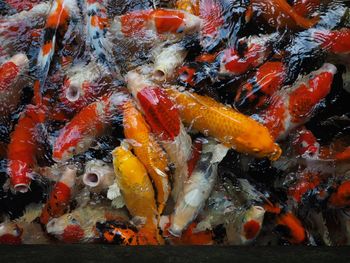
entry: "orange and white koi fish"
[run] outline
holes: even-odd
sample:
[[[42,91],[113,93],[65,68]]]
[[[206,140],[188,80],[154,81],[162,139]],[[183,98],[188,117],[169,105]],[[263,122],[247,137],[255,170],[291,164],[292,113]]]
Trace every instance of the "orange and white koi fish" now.
[[[289,212],[281,214],[277,217],[276,222],[277,227],[276,225],[277,230],[280,230],[282,234],[282,237],[292,244],[299,244],[303,243],[306,239],[307,235],[306,236],[306,231],[301,222],[293,213]]]
[[[150,31],[163,36],[169,35],[170,36],[182,36],[185,34],[191,34],[195,32],[198,32],[201,24],[201,19],[191,14],[181,10],[161,9],[157,9],[153,10],[148,10],[134,11],[115,18],[113,27],[116,34],[126,37],[133,37],[142,36],[146,34]]]
[[[45,26],[43,34],[42,45],[37,58],[38,78],[35,83],[35,88],[40,88],[41,95],[45,95],[44,88],[46,79],[50,66],[52,58],[55,52],[56,44],[56,40],[59,34],[64,35],[68,28],[71,19],[79,17],[79,8],[76,0],[54,0],[51,6],[49,13],[47,17]]]
[[[188,52],[186,48],[181,43],[177,43],[164,48],[160,52],[155,55],[154,62],[154,69],[153,76],[155,80],[160,81],[165,81],[170,79],[174,77],[175,70],[183,63]]]
[[[255,206],[253,205],[247,209],[239,212],[235,211],[233,215],[228,215],[228,221],[225,225],[227,235],[228,243],[231,245],[243,245],[248,244],[255,240],[259,234],[261,230],[264,218],[265,213],[265,209],[260,206]]]
[[[242,48],[245,50],[239,50],[233,47],[223,50],[218,56],[220,65],[219,74],[240,75],[259,66],[265,62],[265,61],[272,52],[272,46],[271,48],[272,41],[275,41],[279,34],[275,33],[270,35],[252,36],[238,40],[240,45],[246,45]]]
[[[168,163],[166,154],[156,140],[142,115],[134,106],[130,100],[123,105],[123,120],[124,134],[131,146],[135,154],[143,164],[147,170],[155,186],[159,213],[161,214],[164,208],[170,194],[170,184],[168,176]]]
[[[8,174],[10,178],[10,182],[15,191],[18,192],[24,193],[28,191],[31,180],[33,176],[33,169],[36,164],[37,145],[40,126],[45,122],[45,111],[40,105],[38,106],[28,105],[23,112],[11,136],[11,140],[8,146]]]
[[[216,0],[199,0],[199,16],[202,20],[202,24],[200,32],[200,39],[202,47],[206,50],[209,50],[216,46],[220,40],[219,32],[220,28],[224,26],[225,20],[224,20],[222,7],[220,1]]]
[[[180,191],[183,187],[184,182],[188,176],[187,162],[191,153],[191,139],[181,122],[179,113],[175,106],[166,93],[158,86],[153,83],[144,75],[135,71],[130,71],[126,76],[128,88],[136,100],[143,112],[146,120],[150,126],[153,133],[160,139],[161,143],[168,155],[170,162],[174,164],[175,168],[172,193],[173,200],[176,200]],[[142,68],[141,70],[145,70],[146,73],[149,69]]]
[[[134,226],[130,224],[124,222],[112,221],[108,221],[104,223],[97,223],[96,228],[99,233],[102,242],[111,244],[120,245],[130,246],[139,245],[158,245],[159,243],[154,234],[144,229],[138,229]]]
[[[200,0],[177,0],[175,5],[177,9],[182,10],[194,15],[198,16],[199,14],[199,6]]]
[[[114,180],[115,176],[113,167],[110,165],[101,160],[92,160],[85,163],[84,173],[82,177],[83,183],[87,186],[88,186],[90,191],[98,193],[102,192],[106,192],[109,187],[114,183]]]
[[[61,130],[59,135],[56,139],[53,148],[53,158],[59,162],[65,161],[78,154],[85,152],[92,144],[96,137],[102,135],[106,127],[110,122],[110,118],[118,112],[118,107],[126,100],[127,96],[120,92],[114,92],[103,96],[100,100],[92,103],[85,107]]]
[[[113,63],[113,45],[107,35],[110,25],[108,20],[107,11],[101,0],[85,0],[86,9],[87,17],[86,15],[87,24],[86,22],[87,30],[87,40],[91,47],[96,57],[100,60],[102,64],[106,64],[108,68],[113,72],[111,73],[118,72],[119,74],[119,69],[115,67],[115,63]]]
[[[50,219],[59,217],[66,213],[69,207],[69,203],[71,200],[73,193],[76,181],[76,177],[77,169],[74,167],[67,167],[63,172],[62,176],[54,186],[40,216],[40,222],[45,225]]]
[[[40,215],[42,208],[41,204],[29,204],[25,209],[23,216],[13,221],[6,220],[0,224],[0,244],[14,245],[23,244],[49,244],[50,242],[49,238],[44,232],[40,224],[35,222],[35,219]]]
[[[22,91],[25,86],[29,81],[28,77],[25,75],[29,68],[29,61],[26,55],[21,53],[15,55],[0,66],[0,108],[1,116],[7,116],[15,110],[19,102]]]
[[[281,154],[281,150],[279,146],[275,144],[267,128],[257,122],[251,118],[240,113],[229,107],[217,102],[209,97],[187,92],[180,92],[175,89],[167,89],[166,92],[174,101],[180,113],[181,118],[185,124],[196,130],[201,132],[206,135],[212,136],[228,147],[231,147],[239,152],[250,154],[259,158],[267,157],[271,160],[277,160]]]
[[[272,62],[268,61],[258,68],[253,77],[247,80],[239,89],[236,95],[235,100],[235,104],[239,109],[244,108],[252,106],[260,107],[266,104],[271,96],[280,88],[283,83],[286,74],[284,66],[282,62]]]
[[[315,30],[313,33],[313,37],[315,41],[321,44],[321,48],[325,49],[328,52],[336,54],[349,54],[350,52],[350,46],[349,42],[350,38],[350,28],[342,28],[338,30]]]
[[[336,67],[326,62],[320,69],[314,71],[298,80],[293,86],[292,88],[286,87],[276,94],[271,100],[270,106],[258,116],[269,130],[271,134],[276,140],[280,140],[286,137],[290,131],[299,126],[304,124],[313,114],[320,101],[325,98],[330,91],[333,77],[337,71]]]
[[[289,5],[287,1],[283,0],[267,0],[261,1],[257,0],[253,0],[251,3],[253,10],[262,14],[267,23],[277,28],[284,28],[286,27],[290,29],[294,29],[298,28],[305,29],[313,27],[319,20],[319,16],[315,16],[312,18],[307,18],[299,14],[293,7]]]
[[[98,63],[91,62],[86,65],[79,64],[74,66],[68,70],[63,83],[61,97],[61,101],[67,108],[72,109],[79,111],[86,106],[95,100],[95,98],[99,96],[105,87],[108,82],[99,85],[104,75],[104,72]]]
[[[170,233],[175,236],[181,236],[182,232],[189,226],[198,215],[208,198],[216,181],[217,175],[217,166],[225,156],[228,150],[229,149],[212,141],[203,144],[203,147],[200,159],[197,163],[193,172],[190,177],[185,181],[183,190],[181,192],[176,202],[174,212],[171,218],[171,224],[169,230]]]
[[[51,219],[46,225],[46,229],[47,233],[54,236],[65,243],[85,243],[92,242],[99,238],[99,234],[96,230],[96,225],[98,222],[103,223],[110,220],[114,220],[122,222],[128,222],[128,217],[125,211],[120,209],[111,208],[108,204],[100,203],[102,204],[88,204],[87,206],[83,206],[79,207],[70,213],[66,213],[60,217]]]

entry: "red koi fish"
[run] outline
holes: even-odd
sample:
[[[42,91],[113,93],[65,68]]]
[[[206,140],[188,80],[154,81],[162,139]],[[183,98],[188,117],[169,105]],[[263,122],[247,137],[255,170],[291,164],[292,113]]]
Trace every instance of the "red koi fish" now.
[[[53,158],[58,162],[66,161],[75,155],[85,152],[92,144],[96,137],[102,135],[112,116],[117,113],[117,109],[127,97],[125,94],[117,92],[115,93],[107,94],[97,101],[90,104],[82,109],[61,131],[54,144],[53,151]]]
[[[280,229],[282,233],[282,236],[288,241],[293,244],[299,244],[303,243],[306,239],[306,233],[305,229],[300,221],[295,215],[290,212],[289,212],[282,214],[277,217],[276,222],[278,229]]]
[[[147,30],[150,30],[160,35],[164,35],[168,34],[173,35],[177,35],[190,34],[199,31],[201,19],[187,12],[181,10],[161,9],[156,9],[154,10],[148,10],[134,11],[115,18],[114,22],[114,26],[118,33],[125,37],[140,36],[145,35]]]
[[[7,116],[13,112],[16,108],[19,102],[22,90],[28,82],[30,80],[25,75],[29,68],[29,60],[25,54],[17,54],[7,61],[0,66],[0,107],[1,111],[0,116]]]
[[[77,65],[67,71],[62,88],[61,101],[66,107],[75,111],[79,111],[90,103],[94,101],[96,97],[100,96],[103,91],[111,81],[103,77],[103,71],[99,64],[92,62],[88,63],[90,64],[84,65]],[[101,84],[102,77],[106,82]]]
[[[21,12],[23,11],[32,9],[33,7],[41,2],[41,0],[24,0],[26,1],[18,0],[6,0],[6,3],[11,7],[15,9],[16,9],[17,12]]]
[[[37,143],[39,135],[39,128],[45,120],[45,111],[41,105],[36,106],[32,105],[28,105],[22,114],[11,136],[11,140],[8,146],[8,173],[10,178],[10,182],[15,191],[18,192],[24,193],[28,191],[32,176],[34,166],[36,165]]]
[[[261,120],[269,130],[271,134],[276,140],[280,140],[286,137],[291,130],[305,123],[313,114],[320,101],[325,98],[330,91],[333,78],[337,70],[335,66],[326,62],[320,69],[310,73],[311,74],[305,76],[295,83],[291,89],[287,87],[283,89],[272,98],[270,106],[264,111],[260,115]]]
[[[350,181],[344,181],[338,186],[336,190],[330,197],[328,201],[328,204],[332,207],[337,208],[341,208],[348,207],[350,204]]]
[[[318,143],[316,138],[312,132],[304,127],[301,127],[301,128],[297,130],[295,136],[293,140],[293,145],[298,155],[311,157],[316,157],[319,155],[320,149],[320,144]]]
[[[200,15],[198,16],[203,20],[200,32],[200,38],[201,44],[204,49],[211,49],[211,47],[215,46],[219,40],[219,32],[220,28],[224,25],[225,21],[224,19],[222,7],[219,1],[215,0],[201,0],[199,4],[199,11]]]
[[[239,89],[236,95],[235,100],[235,105],[239,108],[250,106],[260,107],[266,104],[271,96],[281,87],[286,76],[284,66],[282,62],[270,62],[270,61],[263,64],[256,72],[253,77],[247,80]]]
[[[68,209],[70,200],[72,196],[73,189],[75,185],[76,175],[76,169],[74,168],[67,167],[63,173],[61,177],[55,185],[42,211],[40,218],[40,222],[43,224],[47,224],[50,219],[59,217],[63,215]]]
[[[320,173],[305,170],[302,172],[297,174],[297,182],[289,187],[288,190],[288,195],[293,198],[293,200],[299,203],[301,202],[304,195],[308,192],[313,190],[318,186],[319,186],[322,181],[322,178]]]
[[[220,66],[219,73],[223,74],[234,75],[239,75],[243,74],[252,69],[261,65],[268,57],[272,53],[271,43],[277,36],[277,34],[270,34],[272,35],[254,36],[247,38],[240,39],[239,43],[242,45],[246,44],[243,51],[237,49],[233,47],[223,50],[219,56]]]
[[[175,201],[179,193],[183,187],[183,183],[188,176],[187,162],[190,157],[191,151],[191,138],[187,133],[181,121],[179,113],[173,102],[169,98],[165,91],[155,84],[148,80],[147,76],[131,70],[127,75],[127,85],[129,90],[137,101],[145,116],[145,118],[152,131],[160,140],[169,157],[170,160],[175,166],[174,184],[172,194]],[[143,69],[142,70],[152,72],[152,69]]]
[[[264,18],[270,25],[278,28],[282,27],[286,27],[292,29],[300,28],[305,29],[313,27],[319,20],[318,16],[311,18],[306,18],[300,15],[294,10],[292,6],[291,6],[284,0],[266,0],[262,1],[256,0],[251,1],[252,9],[257,12],[261,13]]]
[[[349,54],[350,52],[350,28],[341,28],[343,29],[329,31],[331,30],[318,30],[314,32],[313,33],[313,37],[317,42],[321,43],[321,48],[326,49],[328,52],[338,54]]]

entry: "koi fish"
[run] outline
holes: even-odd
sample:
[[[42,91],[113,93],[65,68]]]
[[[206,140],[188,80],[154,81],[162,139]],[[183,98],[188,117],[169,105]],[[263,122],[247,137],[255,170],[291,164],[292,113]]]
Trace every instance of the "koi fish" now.
[[[183,62],[188,52],[184,46],[180,43],[177,43],[164,48],[158,53],[160,54],[156,54],[154,60],[154,71],[153,76],[155,80],[160,81],[165,81],[172,77],[173,77],[175,71]]]
[[[250,118],[242,114],[227,106],[223,105],[208,97],[199,95],[194,93],[184,92],[180,92],[174,89],[166,89],[167,94],[174,100],[180,113],[182,120],[193,129],[197,130],[206,135],[212,136],[228,147],[233,147],[236,151],[249,154],[259,158],[267,157],[271,160],[277,160],[281,154],[281,150],[279,146],[275,144],[267,128]]]
[[[183,190],[176,201],[174,213],[171,217],[171,224],[169,230],[170,233],[175,236],[181,236],[182,232],[187,228],[198,215],[202,209],[211,192],[216,181],[217,173],[217,166],[225,156],[228,150],[229,149],[212,141],[207,142],[209,143],[204,143],[202,153],[200,158],[196,165],[194,170],[189,179],[185,181]]]
[[[264,111],[259,116],[264,124],[270,131],[272,136],[277,140],[281,140],[287,136],[291,130],[305,123],[313,114],[320,101],[325,98],[330,91],[333,77],[337,71],[336,67],[326,62],[321,68],[301,78],[294,84],[292,88],[286,87],[283,89],[272,98],[270,106]]]
[[[29,61],[26,55],[21,53],[15,55],[8,60],[0,66],[0,94],[1,116],[7,116],[15,110],[19,102],[22,91],[24,87],[29,81],[28,77],[26,75],[29,68]]]
[[[52,218],[56,218],[62,216],[68,209],[70,200],[71,200],[75,185],[76,179],[76,175],[77,171],[76,168],[67,167],[59,180],[55,185],[47,201],[40,217],[40,222],[45,225]]]
[[[294,2],[293,6],[293,10],[299,15],[303,17],[305,17],[309,15],[313,12],[320,6],[321,2],[320,0],[298,0]]]
[[[343,208],[349,206],[350,202],[349,203],[350,197],[350,181],[345,180],[345,181],[340,184],[337,188],[335,192],[330,196],[328,203],[331,207],[338,208]]]
[[[248,244],[255,240],[259,234],[261,230],[265,213],[264,207],[259,206],[252,206],[247,209],[240,212],[236,212],[232,219],[231,217],[225,225],[227,235],[228,243],[232,245],[241,245]]]
[[[14,245],[25,244],[49,244],[50,242],[49,238],[44,232],[40,224],[33,221],[40,215],[42,208],[41,203],[40,205],[34,204],[29,204],[25,209],[23,216],[13,221],[9,221],[5,220],[4,222],[0,224],[0,244]]]
[[[239,89],[237,93],[234,101],[236,106],[240,109],[249,106],[261,107],[267,103],[269,99],[281,86],[286,76],[284,66],[282,62],[272,62],[268,61],[258,68],[253,77],[247,80]]]
[[[303,243],[306,239],[306,231],[301,222],[293,213],[289,212],[288,212],[278,216],[276,220],[277,229],[281,232],[283,237],[289,242],[292,244],[299,244]]]
[[[104,73],[99,64],[92,62],[86,65],[79,64],[73,67],[68,70],[66,75],[64,81],[62,88],[61,101],[64,105],[70,109],[72,108],[77,111],[81,110],[85,106],[94,101],[94,99],[100,95],[106,85],[98,85],[103,77]]]
[[[113,167],[101,160],[92,160],[87,162],[86,162],[84,170],[83,179],[83,183],[88,186],[90,191],[99,193],[100,192],[107,191],[107,190],[114,182],[115,174],[114,176],[114,171]]]
[[[243,74],[250,70],[259,66],[265,62],[265,61],[272,52],[272,41],[275,41],[279,34],[275,33],[270,35],[252,36],[245,38],[240,39],[238,43],[243,47],[241,51],[239,46],[238,49],[234,47],[228,48],[222,51],[218,56],[219,61],[220,65],[219,74],[226,74],[235,76]]]
[[[350,36],[350,29],[348,28],[342,28],[338,30],[315,30],[313,33],[313,37],[316,41],[317,42],[321,44],[321,48],[325,49],[328,52],[336,54],[349,54],[350,52],[350,46],[349,42]]]
[[[138,229],[134,226],[124,222],[108,221],[104,223],[97,222],[96,227],[100,235],[100,237],[104,243],[109,243],[119,245],[131,246],[138,245],[157,245],[159,244],[157,240],[153,234],[143,229]]]
[[[109,28],[109,23],[106,9],[103,5],[102,1],[96,0],[85,0],[86,10],[87,15],[86,19],[87,31],[87,40],[98,59],[103,63],[105,63],[112,72],[112,73],[117,72],[119,73],[119,69],[114,66],[113,59],[113,44],[107,36],[107,32]]]
[[[148,125],[139,111],[133,106],[132,102],[127,101],[123,106],[123,124],[125,137],[130,143],[135,154],[145,167],[155,185],[158,208],[159,214],[161,214],[169,197],[170,191],[170,185],[168,177],[168,164],[167,157],[165,153],[154,137]]]
[[[209,51],[217,45],[220,40],[220,35],[219,35],[221,27],[223,27],[225,23],[223,16],[223,10],[221,5],[219,1],[215,0],[200,0],[199,3],[199,17],[203,20],[200,32],[200,41],[202,46],[205,50]]]
[[[138,216],[146,219],[145,225],[156,230],[158,213],[156,206],[155,196],[152,184],[148,176],[147,171],[144,166],[137,157],[133,155],[130,151],[122,146],[115,149],[112,153],[115,172],[118,185],[121,190],[126,206],[133,217]]]
[[[178,78],[178,80],[182,85],[197,88],[201,87],[211,81],[211,75],[210,73],[212,72],[210,64],[203,62],[205,63],[195,62],[189,62],[191,63],[187,63],[179,68],[177,72]]]
[[[261,13],[265,20],[272,26],[278,28],[282,27],[286,27],[290,29],[300,28],[305,29],[313,27],[319,20],[319,16],[315,16],[312,18],[306,18],[300,15],[294,10],[292,6],[289,5],[287,1],[283,0],[275,0],[259,1],[255,0],[251,2],[252,8],[255,11]]]
[[[296,131],[293,141],[293,145],[298,155],[310,157],[316,157],[319,155],[320,149],[320,144],[318,143],[316,138],[312,132],[304,127],[302,127]]]
[[[42,0],[28,0],[24,1],[14,0],[6,0],[6,3],[11,7],[15,9],[16,9],[17,12],[21,12],[23,11],[30,10],[34,7],[38,5],[41,1]]]
[[[197,16],[199,15],[199,7],[200,1],[198,0],[177,0],[175,5],[176,9],[182,10],[194,15]]]
[[[163,36],[169,35],[172,36],[181,36],[185,34],[191,34],[195,32],[198,32],[201,24],[201,19],[191,14],[181,10],[161,9],[157,9],[153,10],[148,10],[134,11],[123,15],[114,19],[114,28],[115,34],[127,37],[143,36],[147,30]]]
[[[116,93],[107,94],[97,101],[92,103],[85,107],[61,130],[59,135],[56,139],[53,148],[53,158],[58,162],[63,162],[78,154],[85,152],[92,144],[96,137],[102,135],[111,117],[117,113],[117,109],[127,97],[123,93],[115,92]]]
[[[99,235],[96,230],[96,226],[98,222],[103,223],[110,220],[114,220],[122,222],[128,222],[128,218],[126,212],[120,209],[110,208],[110,206],[103,203],[98,205],[89,204],[86,206],[79,207],[70,213],[65,214],[60,217],[51,219],[46,225],[46,229],[47,233],[54,236],[65,243],[85,243],[92,242],[98,239]]]
[[[45,119],[45,110],[40,106],[28,105],[22,113],[20,118],[11,136],[11,140],[8,146],[8,174],[10,178],[10,183],[16,192],[24,193],[28,191],[31,180],[33,176],[33,169],[36,164],[36,159],[39,130]]]
[[[148,80],[146,76],[135,71],[131,71],[126,76],[128,88],[142,110],[146,120],[152,131],[159,139],[166,152],[168,155],[170,162],[174,164],[175,170],[173,178],[172,198],[176,200],[185,180],[188,176],[187,162],[191,153],[191,138],[187,133],[180,119],[179,113],[175,106],[166,93],[158,86]],[[150,69],[144,68],[140,70],[144,70],[146,71]]]
[[[44,30],[43,35],[42,45],[37,58],[38,76],[35,85],[39,87],[42,95],[45,94],[44,90],[44,86],[45,82],[50,66],[52,58],[54,54],[56,45],[56,41],[58,34],[63,34],[68,30],[69,22],[71,19],[79,17],[79,9],[76,0],[54,0],[51,6],[46,22]]]

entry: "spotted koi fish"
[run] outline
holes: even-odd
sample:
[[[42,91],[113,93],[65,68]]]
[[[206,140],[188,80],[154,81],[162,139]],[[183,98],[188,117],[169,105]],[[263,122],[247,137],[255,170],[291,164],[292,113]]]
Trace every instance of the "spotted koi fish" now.
[[[259,116],[264,124],[269,130],[271,134],[276,140],[280,140],[286,137],[292,129],[304,124],[313,114],[315,109],[321,100],[325,98],[330,91],[333,77],[337,71],[336,67],[326,62],[319,70],[312,72],[308,75],[305,76],[295,83],[292,88],[286,87],[283,89],[271,99],[271,105],[264,111]]]
[[[212,136],[222,142],[225,146],[234,148],[236,151],[251,154],[259,158],[267,157],[271,160],[277,160],[281,154],[281,150],[279,146],[275,144],[267,128],[250,118],[242,114],[227,106],[223,105],[208,97],[199,95],[194,93],[184,92],[180,92],[175,89],[167,89],[166,92],[174,101],[180,113],[183,122],[196,130],[202,132],[203,134]],[[261,139],[256,140],[257,136]]]
[[[59,217],[66,213],[68,209],[70,200],[71,200],[76,180],[76,174],[77,170],[74,168],[67,167],[58,181],[53,188],[47,201],[43,209],[42,213],[40,217],[40,222],[45,225],[47,224],[50,219]]]

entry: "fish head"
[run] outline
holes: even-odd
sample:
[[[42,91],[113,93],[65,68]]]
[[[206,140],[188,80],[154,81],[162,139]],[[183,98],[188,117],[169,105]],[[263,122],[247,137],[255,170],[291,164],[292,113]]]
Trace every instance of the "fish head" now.
[[[0,224],[0,244],[6,244],[17,245],[22,243],[22,239],[23,229],[16,224],[17,223],[9,222],[5,222]]]

